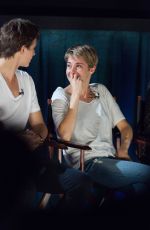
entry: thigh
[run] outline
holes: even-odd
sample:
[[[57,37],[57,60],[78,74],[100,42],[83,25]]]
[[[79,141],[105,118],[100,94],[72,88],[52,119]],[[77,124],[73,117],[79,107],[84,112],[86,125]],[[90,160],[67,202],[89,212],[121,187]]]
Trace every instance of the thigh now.
[[[84,173],[76,169],[72,168],[66,168],[66,170],[62,173],[59,176],[59,180],[60,184],[65,192],[73,192],[71,191],[83,188],[81,189],[87,190],[91,188],[92,184],[92,183],[89,177]]]
[[[71,168],[67,167],[64,165],[54,161],[49,161],[46,165],[42,165],[42,167],[40,169],[40,173],[38,177],[37,182],[38,191],[44,192],[57,193],[66,193],[81,189],[84,190],[86,190],[91,189],[92,183],[88,176],[84,173],[76,169]]]
[[[117,188],[140,183],[146,184],[150,187],[150,166],[135,162],[106,158],[99,158],[101,157],[94,159],[91,164],[89,168],[87,164],[87,166],[85,170],[92,180],[100,184],[101,185],[111,188]]]
[[[63,167],[62,167],[58,161],[57,162],[52,160],[48,160],[48,161],[43,163],[37,166],[39,167],[36,169],[37,173],[36,180],[37,189],[39,192],[54,193],[63,193],[64,191],[63,186],[62,188],[61,184],[59,180],[59,176],[67,169]]]

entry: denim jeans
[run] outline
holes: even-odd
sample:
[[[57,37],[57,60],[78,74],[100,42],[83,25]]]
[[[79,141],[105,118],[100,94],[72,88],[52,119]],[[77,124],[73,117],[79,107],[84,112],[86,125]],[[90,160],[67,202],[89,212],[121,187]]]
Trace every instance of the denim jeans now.
[[[47,148],[48,147],[44,146],[42,148],[37,150],[34,154],[36,161],[35,165],[36,171],[36,183],[38,192],[44,192],[54,194],[64,194],[62,205],[63,209],[67,211],[70,210],[85,210],[91,207],[92,209],[92,203],[90,203],[90,200],[92,196],[93,192],[93,188],[91,179],[84,173],[76,169],[68,167],[67,165],[62,163],[60,165],[59,161],[49,159],[49,153],[47,152]]]
[[[120,189],[124,188],[124,189],[132,187],[135,192],[135,193],[139,194],[143,192],[150,192],[150,166],[135,162],[123,160],[116,159],[114,158],[99,157],[92,159],[88,160],[85,164],[85,171],[90,178],[95,182],[100,185],[110,189]]]

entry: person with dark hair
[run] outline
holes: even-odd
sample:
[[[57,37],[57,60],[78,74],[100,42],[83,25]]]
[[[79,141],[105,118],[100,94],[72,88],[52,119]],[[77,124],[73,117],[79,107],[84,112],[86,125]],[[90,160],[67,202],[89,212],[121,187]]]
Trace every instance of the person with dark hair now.
[[[38,191],[45,192],[57,191],[58,192],[67,194],[71,205],[65,206],[74,208],[77,207],[82,209],[84,201],[86,202],[86,198],[90,194],[91,182],[89,178],[83,173],[71,168],[67,168],[49,159],[48,150],[46,143],[46,139],[48,132],[40,108],[38,101],[34,83],[31,76],[26,72],[18,69],[21,67],[28,67],[35,53],[35,49],[39,35],[39,29],[35,24],[28,20],[17,18],[9,21],[0,28],[0,120],[6,129],[14,131],[26,142],[34,157],[34,162],[33,166],[36,173],[36,186]],[[26,129],[28,123],[30,128]],[[8,145],[10,140],[8,138]]]

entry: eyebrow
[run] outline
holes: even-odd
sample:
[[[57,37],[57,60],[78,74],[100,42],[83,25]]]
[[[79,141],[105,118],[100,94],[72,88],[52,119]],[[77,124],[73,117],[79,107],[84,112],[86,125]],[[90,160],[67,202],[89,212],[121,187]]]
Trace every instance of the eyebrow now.
[[[74,63],[76,64],[85,65],[85,63],[84,63],[76,62],[78,63]],[[72,63],[70,62],[66,62],[70,64]]]

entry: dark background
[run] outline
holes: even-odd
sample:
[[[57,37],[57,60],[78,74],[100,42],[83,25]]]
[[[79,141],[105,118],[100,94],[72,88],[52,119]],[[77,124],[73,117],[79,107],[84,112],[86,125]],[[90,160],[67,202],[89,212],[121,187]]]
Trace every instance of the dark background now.
[[[75,29],[106,29],[136,31],[150,31],[150,0],[135,0],[137,1],[129,0],[65,0],[43,0],[39,1],[35,0],[0,0],[0,24],[8,20],[12,17],[27,17],[32,20],[36,23],[42,28]]]
[[[26,0],[22,1],[18,0],[4,0],[0,2],[0,14],[14,14],[18,13],[32,15],[42,15],[65,16],[86,16],[111,17],[140,18],[150,18],[150,4],[149,0],[138,0],[134,1],[130,0],[123,1],[117,0],[90,0],[92,1],[86,0],[44,0],[40,1],[34,0]]]

